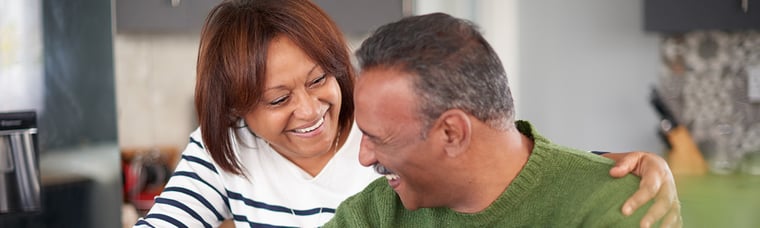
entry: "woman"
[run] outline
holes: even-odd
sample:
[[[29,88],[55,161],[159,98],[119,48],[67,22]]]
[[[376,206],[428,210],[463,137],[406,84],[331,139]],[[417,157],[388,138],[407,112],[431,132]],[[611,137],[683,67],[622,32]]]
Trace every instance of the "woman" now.
[[[179,226],[202,227],[217,227],[223,220],[232,219],[237,226],[281,226],[314,227],[324,224],[331,218],[340,202],[364,188],[371,181],[379,177],[371,168],[362,167],[357,160],[361,133],[353,128],[353,92],[354,75],[346,42],[334,22],[315,4],[307,0],[268,0],[246,1],[224,1],[210,12],[202,31],[198,60],[195,99],[200,128],[191,134],[190,141],[174,174],[148,214],[135,225],[150,227]],[[626,173],[641,165],[643,153],[634,153],[619,160],[628,163],[617,173]],[[649,161],[653,173],[670,175],[667,166],[655,159]],[[660,189],[659,181],[673,181],[660,177],[646,177],[642,180],[656,183],[645,185],[651,189]],[[638,193],[636,202],[646,203],[655,193]],[[664,212],[653,215],[660,218]]]

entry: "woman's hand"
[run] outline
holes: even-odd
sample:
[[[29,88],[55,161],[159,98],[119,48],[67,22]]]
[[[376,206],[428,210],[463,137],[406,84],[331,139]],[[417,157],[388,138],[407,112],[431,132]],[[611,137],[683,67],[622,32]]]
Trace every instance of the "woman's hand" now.
[[[641,227],[649,227],[660,219],[662,221],[661,227],[682,227],[682,219],[680,213],[680,205],[674,179],[670,169],[666,161],[661,157],[655,154],[644,152],[628,152],[626,153],[605,153],[602,156],[615,160],[616,164],[610,171],[610,175],[616,178],[619,178],[631,173],[637,176],[641,177],[640,188],[623,204],[622,211],[624,215],[630,215],[642,205],[646,204],[649,200],[654,199],[654,203],[647,212],[640,223]]]

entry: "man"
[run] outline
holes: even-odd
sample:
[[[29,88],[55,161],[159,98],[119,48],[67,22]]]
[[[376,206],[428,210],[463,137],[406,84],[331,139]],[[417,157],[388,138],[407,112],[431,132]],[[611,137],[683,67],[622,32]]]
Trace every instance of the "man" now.
[[[625,216],[619,211],[625,199],[637,189],[638,179],[631,175],[615,180],[606,174],[613,164],[610,160],[582,151],[554,144],[542,136],[526,121],[514,121],[514,107],[505,72],[498,57],[473,24],[441,13],[411,17],[382,27],[363,43],[357,53],[362,70],[355,89],[356,123],[364,134],[359,159],[363,166],[374,165],[376,170],[388,179],[374,181],[362,192],[344,201],[327,227],[463,227],[507,227],[511,226],[566,227],[636,227],[650,203],[630,216]]]

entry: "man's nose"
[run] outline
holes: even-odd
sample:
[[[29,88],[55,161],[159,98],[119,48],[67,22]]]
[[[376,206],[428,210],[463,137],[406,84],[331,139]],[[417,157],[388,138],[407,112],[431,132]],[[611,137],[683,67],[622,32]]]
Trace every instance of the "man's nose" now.
[[[370,142],[368,142],[367,136],[363,136],[361,141],[359,155],[359,160],[361,165],[369,167],[376,163],[377,163],[377,159],[375,157],[374,149]]]

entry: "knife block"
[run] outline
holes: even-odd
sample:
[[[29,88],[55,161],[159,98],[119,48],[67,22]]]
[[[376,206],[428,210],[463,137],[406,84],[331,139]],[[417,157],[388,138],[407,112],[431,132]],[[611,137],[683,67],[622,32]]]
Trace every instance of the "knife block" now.
[[[707,173],[708,167],[704,158],[690,134],[687,128],[681,125],[675,127],[666,133],[667,139],[671,145],[671,149],[667,157],[668,162],[671,170],[674,175],[703,175]]]

